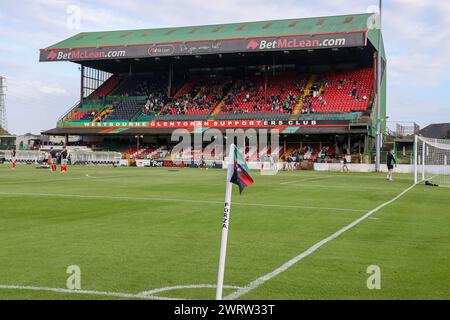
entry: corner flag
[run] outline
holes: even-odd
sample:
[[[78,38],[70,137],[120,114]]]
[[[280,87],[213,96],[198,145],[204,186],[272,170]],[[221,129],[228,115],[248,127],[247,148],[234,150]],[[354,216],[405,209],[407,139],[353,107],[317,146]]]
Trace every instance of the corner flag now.
[[[247,187],[253,184],[254,182],[251,176],[247,165],[241,154],[239,152],[237,148],[233,144],[234,148],[234,151],[230,149],[230,153],[233,152],[233,160],[231,160],[232,163],[228,165],[228,177],[230,182],[239,186],[240,193],[242,194],[243,190]]]
[[[222,231],[221,247],[220,252],[218,278],[216,296],[216,300],[222,300],[223,287],[225,266],[227,243],[231,206],[232,184],[238,185],[241,194],[244,189],[254,183],[249,171],[248,167],[244,159],[239,152],[234,144],[231,147],[228,159],[228,167],[226,185],[226,190]]]

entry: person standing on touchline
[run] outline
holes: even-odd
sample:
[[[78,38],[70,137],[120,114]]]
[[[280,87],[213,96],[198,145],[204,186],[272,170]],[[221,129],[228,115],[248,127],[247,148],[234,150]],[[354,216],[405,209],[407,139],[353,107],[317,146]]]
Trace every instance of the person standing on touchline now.
[[[388,171],[387,180],[389,181],[393,181],[393,174],[394,166],[396,166],[397,165],[396,160],[394,156],[394,150],[392,149],[391,148],[387,155],[387,163]]]

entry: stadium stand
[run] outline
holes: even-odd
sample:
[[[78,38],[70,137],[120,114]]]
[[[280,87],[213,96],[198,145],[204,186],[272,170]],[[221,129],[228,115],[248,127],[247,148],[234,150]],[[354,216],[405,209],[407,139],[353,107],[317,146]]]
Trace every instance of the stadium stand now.
[[[352,70],[319,74],[301,74],[293,72],[285,72],[266,78],[262,75],[240,78],[221,78],[213,80],[205,77],[197,77],[174,85],[172,98],[168,96],[165,82],[146,74],[124,77],[112,76],[87,99],[83,102],[83,106],[71,113],[70,121],[80,121],[99,122],[104,121],[201,120],[214,119],[221,120],[250,119],[293,120],[309,114],[339,114],[362,113],[366,111],[374,97],[374,68],[363,68]]]

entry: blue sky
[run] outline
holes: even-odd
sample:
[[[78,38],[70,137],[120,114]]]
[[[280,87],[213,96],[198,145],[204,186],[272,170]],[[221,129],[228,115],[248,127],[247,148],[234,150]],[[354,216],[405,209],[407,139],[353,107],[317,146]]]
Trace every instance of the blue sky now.
[[[377,0],[318,0],[312,1],[284,0],[217,0],[213,1],[195,0],[174,1],[170,0],[103,0],[87,1],[65,0],[0,0],[0,74],[8,80],[7,109],[10,133],[21,134],[28,132],[37,133],[42,130],[54,127],[58,117],[71,107],[79,99],[79,76],[78,65],[70,63],[38,63],[39,49],[60,41],[79,32],[91,31],[161,27],[291,18],[371,12],[377,4]],[[385,0],[383,23],[385,45],[388,56],[388,113],[391,121],[414,121],[424,126],[430,123],[450,122],[450,1],[408,0]],[[71,6],[78,6],[81,11],[80,29],[75,29],[67,23]]]

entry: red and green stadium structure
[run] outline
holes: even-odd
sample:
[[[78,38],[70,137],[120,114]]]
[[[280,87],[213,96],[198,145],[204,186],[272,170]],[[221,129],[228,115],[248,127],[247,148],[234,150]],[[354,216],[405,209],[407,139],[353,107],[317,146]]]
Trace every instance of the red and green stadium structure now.
[[[384,132],[386,115],[386,57],[376,24],[376,14],[363,14],[185,27],[81,33],[40,51],[40,62],[72,62],[80,65],[81,75],[80,101],[59,119],[56,128],[43,132],[47,135],[66,136],[81,136],[81,143],[105,149],[134,147],[138,139],[141,145],[170,144],[171,133],[177,128],[185,128],[194,132],[201,124],[202,129],[215,128],[222,130],[232,128],[279,129],[285,156],[297,148],[308,145],[319,149],[323,146],[330,146],[335,153],[350,153],[359,155],[358,161],[371,161],[375,143],[377,99],[380,98],[382,131]],[[381,88],[377,90],[377,61],[381,55]]]

